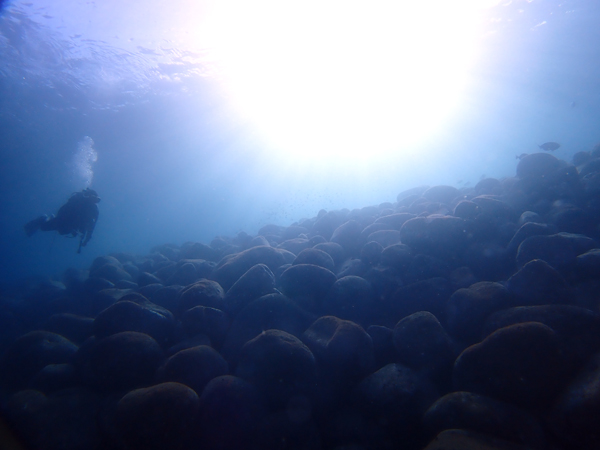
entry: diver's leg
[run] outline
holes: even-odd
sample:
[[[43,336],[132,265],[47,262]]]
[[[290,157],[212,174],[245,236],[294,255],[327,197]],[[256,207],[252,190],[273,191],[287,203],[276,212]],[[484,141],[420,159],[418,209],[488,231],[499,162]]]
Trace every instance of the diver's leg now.
[[[43,215],[44,220],[40,225],[40,229],[43,231],[53,231],[58,229],[58,222],[55,216],[51,215],[50,217],[44,216]]]

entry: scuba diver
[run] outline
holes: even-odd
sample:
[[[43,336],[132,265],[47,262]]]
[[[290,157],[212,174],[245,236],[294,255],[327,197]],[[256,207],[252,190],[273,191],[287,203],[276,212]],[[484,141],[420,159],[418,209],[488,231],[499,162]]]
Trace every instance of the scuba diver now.
[[[80,241],[77,253],[81,253],[81,247],[85,246],[90,240],[96,224],[99,214],[97,203],[101,201],[96,192],[89,188],[87,188],[82,191],[73,193],[66,203],[58,211],[56,215],[49,216],[43,215],[29,222],[24,226],[27,236],[32,236],[37,230],[48,231],[56,230],[61,235],[65,235],[69,234],[74,237],[81,233]]]

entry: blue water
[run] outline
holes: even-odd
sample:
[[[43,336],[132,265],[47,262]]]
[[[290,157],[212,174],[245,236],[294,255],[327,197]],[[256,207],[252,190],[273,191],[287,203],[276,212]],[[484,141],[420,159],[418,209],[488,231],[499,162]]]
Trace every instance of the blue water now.
[[[302,218],[315,216],[320,209],[353,208],[394,201],[399,191],[423,184],[474,185],[482,177],[514,176],[517,154],[536,151],[538,144],[550,140],[562,143],[555,155],[568,161],[576,151],[587,150],[600,141],[600,28],[600,5],[593,1],[505,1],[490,10],[489,32],[459,110],[441,129],[420,144],[418,155],[404,158],[400,150],[383,161],[349,169],[343,164],[282,167],[263,151],[266,144],[251,125],[234,110],[223,91],[204,64],[173,49],[158,55],[143,44],[133,50],[120,48],[104,39],[71,34],[59,18],[46,18],[43,5],[14,1],[6,6],[0,18],[0,204],[1,282],[7,282],[34,276],[56,276],[69,267],[86,268],[95,257],[113,252],[148,253],[154,245],[192,241],[208,243],[217,235],[233,235],[243,230],[251,234],[267,223],[287,225]],[[72,193],[89,185],[101,195],[100,216],[93,238],[80,255],[76,254],[78,240],[44,232],[27,239],[22,226],[37,215],[54,213]],[[97,161],[84,149],[86,141],[97,155]]]

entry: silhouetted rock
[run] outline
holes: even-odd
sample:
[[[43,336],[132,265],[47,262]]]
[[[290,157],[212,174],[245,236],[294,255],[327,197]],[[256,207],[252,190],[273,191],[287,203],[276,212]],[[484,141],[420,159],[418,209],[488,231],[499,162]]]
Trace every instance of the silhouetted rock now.
[[[179,383],[169,382],[134,390],[125,395],[118,403],[116,413],[116,425],[124,441],[129,448],[140,449],[157,449],[171,448],[176,450],[188,448],[195,436],[194,432],[197,426],[199,403],[198,395],[190,388]]]
[[[488,396],[527,408],[542,407],[548,406],[565,385],[565,368],[558,337],[550,327],[537,322],[528,322],[501,328],[490,335],[481,342],[465,349],[454,363],[454,389],[473,392]]]
[[[272,407],[277,408],[284,407],[290,399],[296,396],[310,395],[316,380],[317,368],[315,358],[309,348],[297,338],[290,334],[280,330],[267,330],[246,343],[242,348],[236,370],[236,376],[246,380],[256,386]]]

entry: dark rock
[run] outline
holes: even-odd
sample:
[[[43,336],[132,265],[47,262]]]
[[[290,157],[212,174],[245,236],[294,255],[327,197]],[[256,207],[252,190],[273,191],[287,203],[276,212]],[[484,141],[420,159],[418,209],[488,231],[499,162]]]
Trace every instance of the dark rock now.
[[[66,313],[51,315],[44,325],[43,329],[60,335],[77,344],[81,343],[93,334],[93,325],[94,319]]]
[[[464,219],[471,220],[475,219],[478,215],[482,213],[482,208],[477,204],[469,200],[462,200],[455,206],[453,215],[460,218]]]
[[[150,299],[156,292],[165,287],[163,284],[159,283],[153,283],[143,286],[139,287],[136,291],[138,293],[142,295],[146,298]]]
[[[380,217],[375,220],[374,225],[382,224],[387,225],[391,227],[391,229],[399,231],[404,223],[408,220],[415,217],[415,214],[405,213],[396,213]],[[379,230],[373,230],[374,232]]]
[[[500,195],[502,192],[502,186],[499,180],[495,178],[484,178],[475,185],[474,190],[477,195]]]
[[[383,246],[379,243],[374,241],[370,241],[363,245],[360,252],[360,258],[363,263],[369,265],[374,265],[378,264],[381,258],[381,254],[383,250]]]
[[[456,360],[453,373],[455,389],[474,392],[518,405],[527,408],[547,406],[565,385],[565,368],[558,337],[552,329],[538,322],[527,322],[499,329],[479,343],[467,348]]]
[[[91,273],[99,269],[106,264],[112,264],[118,267],[122,265],[121,264],[119,260],[113,256],[103,255],[105,256],[100,256],[96,258],[95,258],[90,267],[90,273]]]
[[[513,306],[509,292],[503,285],[493,282],[478,282],[465,289],[460,289],[454,292],[447,303],[446,312],[446,321],[448,330],[451,334],[467,344],[472,344],[479,341],[482,334],[482,328],[485,320],[491,313]]]
[[[290,239],[296,238],[301,236],[302,235],[307,235],[309,231],[307,228],[300,226],[296,226],[292,225],[285,228],[283,230],[281,234],[282,238],[284,241]]]
[[[382,314],[381,305],[377,305],[374,291],[371,283],[361,277],[353,276],[347,276],[339,279],[333,284],[323,302],[322,311],[328,315],[333,315],[342,319],[351,320],[364,326],[368,326],[372,320]]]
[[[292,263],[292,265],[305,264],[310,264],[322,267],[333,272],[335,265],[333,258],[326,252],[322,250],[315,248],[308,248],[301,251]]]
[[[224,306],[226,311],[235,316],[243,308],[252,301],[262,296],[276,292],[275,287],[275,279],[271,270],[265,264],[257,264],[251,268],[236,281],[235,283],[227,292],[224,299]]]
[[[591,359],[575,378],[570,383],[558,399],[551,414],[550,423],[553,432],[559,436],[565,443],[565,448],[579,448],[590,449],[597,448],[600,444],[600,436],[598,432],[600,425],[600,353]]]
[[[391,245],[398,244],[400,243],[401,239],[400,231],[394,230],[382,230],[371,233],[367,238],[367,242],[374,241],[380,244],[385,248]]]
[[[132,291],[128,289],[118,289],[114,288],[112,289],[105,289],[95,293],[92,297],[91,304],[91,316],[94,316],[118,301],[125,295]]]
[[[373,369],[374,359],[373,343],[370,337],[359,324],[332,316],[323,316],[316,320],[306,331],[303,335],[303,340],[315,356],[325,376],[336,383],[336,385],[342,384],[348,386],[358,381],[368,374]]]
[[[128,281],[134,281],[130,274],[123,269],[120,264],[112,264],[108,263],[90,272],[91,277],[103,278],[113,283],[123,280]]]
[[[515,296],[516,302],[516,306],[525,306],[549,304],[568,303],[570,290],[568,285],[562,276],[553,268],[549,264],[542,260],[532,260],[524,265],[518,272],[508,279],[507,283],[507,287],[510,293]]]
[[[197,273],[196,268],[193,264],[188,262],[181,265],[176,270],[165,282],[166,286],[172,285],[176,285],[187,286],[192,284],[198,281],[199,277]]]
[[[329,254],[332,258],[336,266],[340,265],[344,259],[344,249],[340,245],[333,242],[324,242],[326,243],[321,243],[314,246],[314,249],[321,250]]]
[[[325,212],[321,215],[319,215],[310,232],[314,235],[321,235],[326,239],[330,240],[333,234],[334,230],[340,226],[344,221],[343,215],[339,212],[333,211]]]
[[[581,166],[587,162],[591,159],[591,156],[589,152],[581,151],[579,151],[573,155],[572,160],[573,165],[577,166]]]
[[[46,394],[50,394],[58,391],[77,386],[78,380],[74,365],[67,363],[62,364],[50,364],[46,366],[31,379],[29,386],[32,389],[38,390]]]
[[[230,321],[225,312],[218,309],[201,306],[197,306],[186,311],[182,317],[182,326],[186,334],[191,337],[199,334],[203,334],[210,338],[210,340],[217,348],[221,346],[229,329]]]
[[[516,259],[518,267],[521,268],[527,263],[535,259],[543,260],[558,271],[571,269],[575,265],[577,255],[569,239],[557,234],[554,235],[541,235],[528,237],[519,245]]]
[[[393,294],[389,300],[389,306],[388,311],[389,315],[386,319],[386,323],[393,321],[392,327],[401,319],[416,312],[423,311],[429,311],[438,318],[442,320],[444,319],[446,304],[453,291],[452,287],[447,279],[441,278],[432,278],[401,287]]]
[[[83,283],[83,287],[84,291],[92,294],[101,291],[101,290],[115,288],[114,283],[102,278],[92,277],[88,277]]]
[[[407,267],[403,277],[407,283],[412,283],[432,278],[440,277],[444,278],[449,275],[449,267],[445,262],[438,258],[429,255],[417,254],[410,262],[409,266]]]
[[[228,364],[220,355],[217,351],[210,347],[205,345],[201,345],[179,351],[168,359],[162,367],[157,371],[157,378],[159,382],[166,382],[170,381],[183,384],[191,388],[197,393],[201,393],[210,380],[218,376],[226,375],[229,369]]]
[[[360,223],[354,220],[350,220],[336,228],[331,237],[330,241],[339,244],[344,249],[346,256],[356,255],[358,251],[361,232],[363,228]]]
[[[545,224],[530,222],[526,222],[519,228],[510,241],[507,247],[507,249],[510,255],[516,255],[520,244],[528,238],[534,236],[547,236],[555,233],[556,229],[552,226]]]
[[[199,448],[231,450],[249,448],[249,443],[258,441],[257,429],[265,414],[264,401],[254,385],[237,377],[226,375],[215,378],[208,383],[200,398],[200,435]]]
[[[49,364],[59,364],[71,362],[78,349],[76,345],[64,337],[60,335],[46,331],[32,331],[18,338],[6,351],[0,361],[0,379],[5,387],[16,389],[24,387],[33,376]]]
[[[427,373],[436,375],[441,373],[449,376],[455,356],[452,341],[436,317],[429,312],[421,311],[404,318],[397,323],[393,331],[393,342],[397,352],[399,362],[412,369],[417,370],[425,369]]]
[[[487,318],[482,329],[482,336],[486,336],[501,328],[519,323],[530,322],[539,322],[553,329],[556,333],[560,341],[564,356],[568,362],[567,366],[575,369],[588,359],[595,353],[600,351],[600,314],[581,307],[566,305],[543,305],[537,306],[516,307],[496,312]]]
[[[410,247],[404,244],[396,244],[385,248],[382,252],[381,257],[381,262],[382,264],[390,267],[402,272],[408,267],[413,257]]]
[[[279,284],[283,293],[297,302],[302,307],[309,311],[313,311],[319,309],[324,298],[337,278],[332,272],[322,267],[310,264],[298,264],[290,267],[283,272],[279,280]]]
[[[4,448],[59,449],[99,449],[100,436],[96,420],[99,408],[99,400],[96,394],[82,388],[71,388],[56,392],[46,397],[41,392],[30,390],[18,392],[9,399],[6,416],[13,429],[20,439],[17,441],[13,436],[12,443],[10,437],[13,433],[7,430],[3,436],[2,444]]]
[[[422,253],[440,257],[446,257],[452,255],[459,255],[465,249],[468,242],[468,234],[466,224],[464,220],[456,217],[448,216],[431,216],[427,217],[419,217],[406,221],[400,230],[401,234],[402,242],[407,245],[417,253]]]
[[[469,430],[453,429],[442,431],[436,438],[427,445],[423,450],[457,450],[474,449],[497,450],[532,450],[529,446],[522,445],[512,442],[495,438],[489,435]]]
[[[422,197],[432,202],[437,202],[442,203],[447,205],[451,204],[454,199],[460,195],[459,191],[455,187],[443,185],[439,185],[431,187],[422,193]]]
[[[600,278],[600,249],[593,249],[577,256],[576,261],[576,265],[579,273],[584,277],[590,279],[596,279]]]
[[[219,309],[224,309],[224,300],[225,294],[220,284],[214,281],[203,279],[183,289],[180,294],[178,302],[178,313],[182,315],[186,311],[196,306],[204,306]]]
[[[408,199],[412,199],[412,197],[417,196],[421,196],[428,188],[429,190],[429,186],[424,185],[417,187],[413,188],[403,191],[402,192],[398,194],[396,199],[398,203],[402,203],[404,200]]]
[[[366,419],[379,425],[387,432],[396,439],[400,438],[407,444],[410,437],[419,434],[421,417],[437,397],[435,390],[423,377],[419,377],[417,373],[406,367],[399,364],[388,364],[366,378],[355,387],[353,397],[355,402]]]
[[[274,273],[280,265],[285,264],[285,258],[281,252],[271,247],[261,246],[248,249],[237,254],[226,260],[219,263],[213,274],[213,279],[219,283],[226,291],[245,273],[251,268],[257,264],[265,264]]]
[[[156,371],[163,359],[162,350],[156,341],[151,337],[145,334],[136,332],[121,332],[99,340],[88,340],[79,350],[75,356],[75,364],[82,376],[84,382],[101,390],[110,391],[131,389],[147,385],[153,380]]]
[[[538,213],[531,211],[524,211],[519,218],[518,223],[519,227],[526,223],[534,223],[543,224],[544,222]]]
[[[194,437],[198,419],[199,399],[197,394],[190,388],[179,383],[169,382],[134,390],[125,395],[118,403],[116,413],[116,425],[129,449],[151,449],[161,450],[166,448],[178,450],[188,448]]]
[[[94,334],[98,340],[114,334],[126,331],[134,331],[147,334],[153,338],[161,345],[166,345],[172,337],[175,326],[175,322],[172,314],[167,310],[146,300],[139,303],[135,303],[127,300],[120,300],[103,311],[95,318],[93,328]]]
[[[365,263],[359,259],[352,258],[345,261],[340,265],[338,270],[336,274],[338,278],[342,278],[348,276],[361,276],[367,271],[369,267]]]
[[[393,343],[393,330],[384,326],[376,325],[371,325],[366,330],[372,340],[375,360],[375,368],[378,369],[397,360],[396,349]]]
[[[281,443],[285,442],[285,446],[289,448],[306,449],[317,449],[322,448],[321,436],[315,421],[311,419],[311,403],[304,397],[292,398],[284,410],[273,413],[264,418],[258,427],[256,444],[258,448],[267,449],[281,448]]]
[[[204,244],[200,243],[193,243],[184,250],[182,250],[181,255],[181,259],[188,259],[203,260],[215,262],[218,261],[219,256],[216,250]]]
[[[491,435],[502,439],[527,445],[536,449],[545,449],[547,444],[542,426],[533,415],[510,404],[470,392],[452,392],[437,400],[426,412],[423,420],[426,428],[431,434],[436,435],[444,430],[453,429],[466,429]]]
[[[293,335],[280,330],[267,330],[246,343],[242,348],[239,361],[236,370],[236,376],[246,380],[255,385],[273,408],[283,408],[292,397],[310,395],[316,381],[316,375],[317,367],[315,358],[309,348]]]
[[[250,248],[261,246],[269,246],[271,245],[267,238],[263,236],[256,236],[250,241],[249,245],[249,249]]]
[[[298,337],[307,329],[314,320],[314,316],[301,309],[295,302],[280,294],[269,294],[252,302],[238,314],[232,323],[221,352],[225,358],[231,362],[237,358],[239,351],[246,342],[260,334],[263,330],[276,329],[284,331]]]
[[[302,251],[306,249],[311,247],[311,244],[307,238],[296,238],[290,239],[285,241],[278,245],[278,248],[286,250],[292,253],[296,256]]]
[[[176,313],[180,295],[182,291],[184,286],[172,285],[162,287],[154,292],[149,299],[155,304],[163,307],[167,309],[173,313]]]
[[[548,153],[533,153],[535,154],[530,154],[522,158],[519,162],[516,169],[517,177],[521,178],[538,177],[547,176],[561,168],[561,162],[555,157]]]

